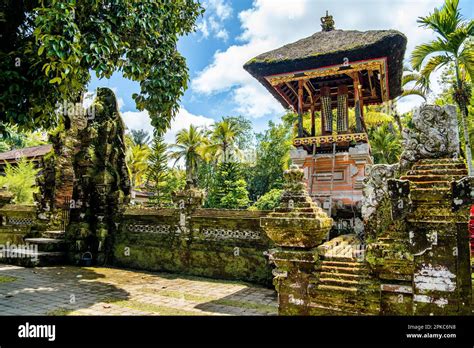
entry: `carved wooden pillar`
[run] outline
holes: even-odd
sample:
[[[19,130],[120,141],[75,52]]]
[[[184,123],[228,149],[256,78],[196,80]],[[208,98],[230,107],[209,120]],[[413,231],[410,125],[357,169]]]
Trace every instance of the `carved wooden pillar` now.
[[[303,137],[303,89],[303,85],[304,81],[299,79],[298,84],[298,137]]]
[[[311,136],[313,136],[313,138],[316,134],[315,123],[315,108],[313,103],[311,106],[310,112],[311,114]]]
[[[361,133],[363,131],[362,118],[361,98],[359,86],[360,84],[358,72],[353,75],[354,98],[354,104],[356,123],[356,131],[357,133]]]
[[[331,100],[330,92],[330,88],[326,86],[325,87],[321,87],[321,115],[323,128],[322,129],[322,134],[324,135],[325,134],[332,133],[332,124],[333,120]]]
[[[346,85],[338,86],[337,107],[337,133],[346,133],[348,130],[348,89]]]

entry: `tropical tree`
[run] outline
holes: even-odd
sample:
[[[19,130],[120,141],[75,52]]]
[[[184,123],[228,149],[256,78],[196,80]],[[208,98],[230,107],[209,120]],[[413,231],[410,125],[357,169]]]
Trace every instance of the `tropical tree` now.
[[[283,173],[288,167],[290,163],[290,150],[292,146],[291,135],[291,130],[283,124],[278,125],[269,121],[269,128],[262,133],[257,135],[256,159],[254,165],[249,167],[247,171],[247,179],[250,198],[254,201],[272,189],[282,187],[283,179]]]
[[[174,165],[180,160],[184,160],[186,169],[186,181],[189,182],[196,183],[197,172],[199,164],[203,159],[203,151],[205,146],[207,145],[207,141],[203,134],[202,130],[193,125],[190,125],[189,129],[182,129],[176,134],[175,143],[171,147],[171,153],[170,158],[175,160]]]
[[[391,164],[397,162],[398,159],[402,150],[401,139],[394,129],[390,124],[385,124],[369,132],[370,143],[375,164]]]
[[[222,118],[222,120],[213,124],[212,128],[212,132],[210,136],[210,143],[206,148],[206,153],[219,162],[226,162],[237,159],[242,158],[243,153],[239,147],[237,141],[244,131],[242,124],[238,122],[235,118],[227,117],[229,118]]]
[[[429,92],[429,88],[425,77],[419,73],[415,71],[409,66],[404,66],[402,80],[402,87],[403,91],[401,95],[393,101],[389,101],[387,105],[391,108],[390,112],[395,120],[399,129],[400,133],[403,131],[403,126],[402,119],[396,108],[397,102],[401,99],[405,97],[412,96],[418,96],[422,98],[426,101],[427,99],[427,95]]]
[[[218,164],[214,180],[210,188],[205,206],[210,208],[233,209],[242,209],[247,207],[249,203],[248,192],[246,188],[247,184],[243,176],[241,169],[241,164],[237,162],[223,162]]]
[[[134,129],[132,129],[130,133],[134,143],[137,145],[141,146],[148,145],[150,141],[150,137],[148,133],[142,129],[138,130]]]
[[[170,172],[168,166],[168,156],[167,154],[168,146],[164,141],[163,136],[156,136],[153,140],[148,161],[149,161],[146,174],[146,186],[149,191],[153,192],[154,196],[149,199],[151,204],[159,206],[163,206],[171,203],[171,198],[172,189],[168,182],[170,178]]]
[[[404,97],[411,96],[418,96],[422,98],[426,101],[428,92],[430,92],[429,87],[429,80],[427,80],[425,76],[415,71],[409,66],[405,65],[403,70],[402,81],[402,92],[401,96],[396,99],[398,100]]]
[[[0,134],[0,152],[27,147],[31,147],[46,144],[47,140],[47,136],[43,133],[38,131],[33,132],[31,131],[22,132],[18,131],[18,127],[14,126],[10,126],[5,128],[5,132],[2,134]]]
[[[35,167],[33,162],[27,160],[24,156],[14,165],[5,162],[5,175],[0,177],[0,187],[6,186],[6,187],[13,195],[13,202],[17,204],[29,204],[33,203],[33,193],[37,191],[35,181],[38,171]]]
[[[141,145],[135,144],[132,137],[128,133],[125,137],[126,149],[126,161],[129,172],[132,188],[138,188],[143,185],[148,166],[148,159],[150,155],[150,149],[148,145]]]
[[[158,0],[138,1],[122,0],[108,1],[86,0],[55,0],[45,1],[35,0],[27,1],[5,0],[0,3],[2,33],[0,40],[0,102],[0,128],[6,124],[16,124],[25,129],[52,128],[60,121],[55,112],[57,103],[65,101],[79,102],[93,71],[99,78],[107,78],[117,71],[127,78],[140,83],[140,92],[132,95],[138,110],[148,110],[152,125],[159,131],[164,131],[179,108],[179,99],[186,89],[189,75],[185,60],[176,49],[179,37],[195,30],[195,20],[204,12],[199,2],[192,0]]]
[[[440,9],[434,9],[434,12],[425,17],[420,17],[418,21],[422,27],[428,28],[434,31],[437,35],[437,39],[428,43],[417,46],[412,53],[411,58],[411,63],[414,69],[420,72],[427,84],[433,71],[450,63],[454,64],[456,80],[454,88],[454,99],[460,110],[461,114],[461,125],[463,130],[464,136],[466,158],[468,165],[469,175],[473,175],[472,155],[469,139],[467,119],[468,111],[468,106],[471,92],[469,82],[474,75],[474,43],[471,38],[474,34],[474,20],[466,21],[462,17],[459,10],[459,0],[446,0],[444,6]],[[428,61],[423,66],[424,60]]]
[[[260,197],[258,199],[250,208],[249,206],[249,210],[272,210],[276,208],[280,205],[282,193],[283,193],[283,190],[279,189],[272,189]]]

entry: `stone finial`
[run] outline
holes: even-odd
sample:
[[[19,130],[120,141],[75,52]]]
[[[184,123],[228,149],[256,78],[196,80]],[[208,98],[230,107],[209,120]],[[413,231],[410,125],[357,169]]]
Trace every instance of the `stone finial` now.
[[[300,169],[296,164],[292,164],[289,169],[285,171],[283,175],[285,182],[283,187],[286,193],[301,193],[306,191],[305,185],[303,181],[304,175],[304,171]]]
[[[332,226],[332,219],[319,207],[313,202],[308,194],[304,181],[304,172],[296,165],[292,165],[289,169],[284,172],[284,177],[285,183],[280,205],[276,210],[260,220],[261,226],[268,236],[276,245],[284,247],[311,248],[321,244]]]
[[[326,16],[322,17],[321,18],[321,23],[322,31],[331,31],[335,29],[335,23],[332,15],[328,15],[328,11],[326,11]]]
[[[177,208],[182,209],[194,209],[201,208],[203,204],[204,199],[204,195],[203,191],[196,188],[186,188],[183,190],[172,193],[172,199]]]

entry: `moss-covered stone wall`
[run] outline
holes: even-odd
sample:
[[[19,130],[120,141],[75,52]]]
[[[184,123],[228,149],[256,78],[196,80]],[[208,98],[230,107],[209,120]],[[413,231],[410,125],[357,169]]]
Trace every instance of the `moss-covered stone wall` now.
[[[180,209],[156,209],[130,208],[124,213],[114,247],[114,265],[146,270],[162,271],[224,279],[235,279],[264,284],[270,286],[272,277],[271,269],[266,256],[266,251],[273,246],[260,227],[260,217],[265,216],[266,212],[256,212],[232,210],[198,209],[191,211]]]
[[[32,227],[36,222],[36,208],[32,205],[21,205],[7,204],[0,207],[0,244],[4,245],[8,243],[15,244],[23,244],[23,238],[30,233]]]

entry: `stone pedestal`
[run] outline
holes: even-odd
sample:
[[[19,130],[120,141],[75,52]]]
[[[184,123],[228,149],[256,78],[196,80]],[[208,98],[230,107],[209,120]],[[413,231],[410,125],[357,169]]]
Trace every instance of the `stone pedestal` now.
[[[267,216],[261,218],[260,223],[262,228],[271,240],[279,247],[269,251],[269,258],[277,267],[274,271],[274,283],[279,295],[279,313],[283,315],[310,315],[308,291],[309,283],[314,280],[314,272],[318,263],[318,255],[315,247],[321,244],[332,226],[332,219],[310,199],[303,181],[304,173],[296,165],[292,165],[289,170],[284,173],[285,184],[280,206]]]

